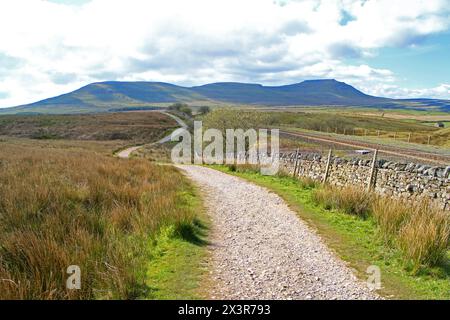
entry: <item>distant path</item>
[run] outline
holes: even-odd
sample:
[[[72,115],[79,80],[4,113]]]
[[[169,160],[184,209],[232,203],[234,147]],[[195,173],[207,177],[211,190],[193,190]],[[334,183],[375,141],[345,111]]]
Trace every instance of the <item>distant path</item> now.
[[[188,125],[180,118],[174,115],[164,112],[159,112],[166,115],[170,117],[176,121],[181,128],[187,129],[188,127]],[[171,141],[171,135],[169,135],[165,137],[157,142],[157,144],[163,144]]]
[[[134,146],[136,147],[131,147],[121,151],[118,154],[117,152],[117,157],[120,158],[129,158],[133,152],[134,152],[143,147],[141,146]]]
[[[212,220],[212,290],[210,298],[217,299],[379,299],[378,295],[370,291],[364,283],[356,278],[348,267],[328,249],[319,236],[302,221],[296,215],[279,196],[244,180],[209,168],[189,165],[178,167],[185,171],[190,178],[200,186],[207,209]]]
[[[365,142],[344,140],[337,137],[332,137],[311,133],[303,133],[284,131],[280,131],[280,134],[295,137],[303,138],[315,141],[329,143],[336,145],[348,146],[350,147],[361,148],[378,149],[380,153],[406,158],[433,163],[437,165],[443,165],[448,166],[450,162],[450,156],[441,155],[422,151],[397,147],[389,146],[372,142]]]
[[[119,158],[128,158],[132,155],[131,154],[145,146],[143,145],[139,146],[134,146],[121,151],[115,155]],[[159,112],[165,115],[170,117],[176,121],[181,128],[185,128],[186,129],[188,127],[186,123],[180,118],[174,115],[164,112],[159,111],[155,111],[155,112]],[[167,136],[156,142],[150,144],[150,145],[159,144],[163,144],[168,142],[171,141],[171,134]]]

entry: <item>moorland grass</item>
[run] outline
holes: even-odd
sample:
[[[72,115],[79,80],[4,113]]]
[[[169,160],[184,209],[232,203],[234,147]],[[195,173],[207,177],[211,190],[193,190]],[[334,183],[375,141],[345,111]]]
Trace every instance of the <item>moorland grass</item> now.
[[[152,282],[152,288],[164,287],[165,279],[148,279],[149,262],[156,265],[165,258],[158,255],[160,234],[170,228],[172,245],[191,243],[196,233],[194,226],[199,208],[194,190],[182,174],[172,167],[154,165],[145,160],[121,160],[88,151],[33,147],[2,143],[0,150],[0,299],[118,299],[151,298],[148,282]],[[69,265],[78,265],[81,269],[81,290],[67,290],[65,286],[68,275],[66,271]],[[196,251],[199,258],[198,244],[185,251],[177,251],[182,255]],[[198,267],[196,259],[187,259],[192,270]]]

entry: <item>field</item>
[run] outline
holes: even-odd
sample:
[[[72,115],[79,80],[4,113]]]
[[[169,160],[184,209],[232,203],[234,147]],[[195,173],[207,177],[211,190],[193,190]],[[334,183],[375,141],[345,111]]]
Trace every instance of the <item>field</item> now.
[[[387,140],[392,140],[408,142],[427,145],[428,144],[445,147],[449,147],[450,136],[450,132],[444,129],[435,127],[435,124],[439,122],[448,127],[449,114],[440,112],[401,111],[384,110],[376,112],[372,110],[348,109],[339,110],[322,108],[318,109],[312,108],[301,109],[297,108],[292,109],[290,108],[280,112],[273,109],[267,110],[274,114],[273,119],[274,123],[286,128],[302,129],[353,136],[372,137],[379,138],[380,141]]]
[[[415,161],[446,166],[450,158],[450,148],[448,148],[450,139],[450,131],[427,125],[417,120],[407,119],[393,119],[382,116],[364,115],[344,109],[339,111],[322,109],[283,108],[280,111],[273,109],[242,109],[237,111],[232,109],[217,109],[202,118],[207,127],[225,129],[225,127],[246,129],[253,128],[281,128],[281,149],[285,151],[299,149],[304,152],[328,153],[329,148],[333,148],[336,154],[345,157],[356,157],[355,150],[366,149],[379,149],[382,157],[386,160],[393,161]],[[428,113],[420,113],[416,112],[411,113],[413,117],[427,117]]]
[[[201,264],[205,257],[204,239],[206,218],[202,215],[202,204],[195,188],[175,167],[159,165],[144,159],[121,160],[112,156],[114,151],[127,145],[153,141],[161,137],[176,126],[169,117],[155,113],[116,114],[71,116],[8,116],[0,118],[2,134],[0,144],[0,299],[192,299],[201,297],[200,282],[203,276]],[[81,268],[81,290],[66,290],[67,268],[73,264]]]
[[[349,134],[355,129],[391,131],[404,132],[409,131],[432,132],[438,129],[417,123],[408,122],[395,119],[390,119],[379,116],[363,116],[342,112],[337,113],[331,112],[280,112],[275,111],[270,113],[272,124],[290,127],[294,127],[303,129],[319,131],[340,132],[347,130]]]
[[[177,127],[176,122],[172,119],[163,114],[156,112],[128,112],[124,113],[112,113],[85,115],[51,115],[29,116],[0,116],[0,135],[45,140],[58,140],[62,139],[69,140],[125,141],[129,144],[137,144],[155,141]]]

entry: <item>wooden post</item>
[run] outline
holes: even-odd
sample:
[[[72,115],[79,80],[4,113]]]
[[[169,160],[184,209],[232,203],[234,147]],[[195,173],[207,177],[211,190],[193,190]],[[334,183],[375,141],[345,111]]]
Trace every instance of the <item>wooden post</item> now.
[[[408,139],[408,143],[410,143],[411,139],[411,133],[409,133]]]
[[[428,138],[428,145],[430,145],[431,141],[431,135],[429,135]]]
[[[344,128],[344,133],[342,134],[346,135],[346,128]]]
[[[325,174],[323,179],[323,183],[326,183],[328,179],[330,171],[331,162],[332,156],[332,149],[330,149],[328,155],[328,157],[326,167]]]
[[[396,137],[397,133],[395,131],[394,133],[394,140],[396,140]]]
[[[296,175],[296,173],[298,165],[298,159],[299,149],[297,148],[295,155],[295,164],[293,173],[293,177],[297,176]]]
[[[377,135],[379,138],[380,134],[380,130],[377,131]]]
[[[378,150],[377,148],[374,152],[374,154],[371,168],[370,175],[367,188],[367,191],[371,191],[371,190],[375,185],[376,170],[376,163],[378,154]]]

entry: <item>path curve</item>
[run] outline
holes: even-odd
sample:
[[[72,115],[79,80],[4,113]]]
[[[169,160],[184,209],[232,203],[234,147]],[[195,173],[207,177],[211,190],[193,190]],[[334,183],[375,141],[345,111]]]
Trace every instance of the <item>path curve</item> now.
[[[204,196],[206,206],[212,220],[212,272],[211,277],[212,286],[210,299],[357,299],[378,299],[379,297],[368,289],[365,283],[357,279],[346,265],[329,250],[317,234],[302,221],[296,215],[279,196],[263,188],[233,176],[205,167],[187,165],[178,167],[185,171],[188,176],[199,185]]]
[[[121,151],[116,154],[117,157],[125,159],[130,157],[132,153],[144,147],[144,145],[139,145],[141,146],[136,146],[130,147]],[[155,111],[155,112],[159,112],[165,115],[170,117],[176,121],[180,127],[185,129],[188,128],[187,124],[180,118],[174,115],[164,112],[159,111]],[[168,142],[171,141],[171,134],[170,134],[158,141],[150,144],[151,145],[159,144],[163,144]]]

